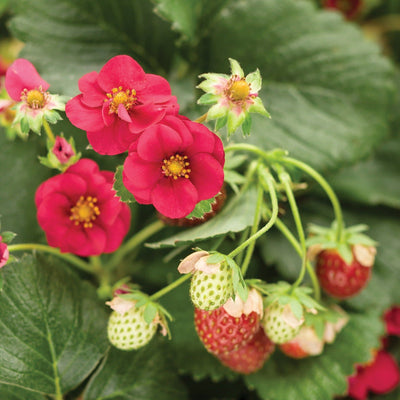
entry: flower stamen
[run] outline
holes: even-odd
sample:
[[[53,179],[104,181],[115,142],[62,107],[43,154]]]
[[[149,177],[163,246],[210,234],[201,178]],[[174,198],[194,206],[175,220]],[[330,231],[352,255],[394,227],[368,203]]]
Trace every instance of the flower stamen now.
[[[47,102],[48,102],[49,96],[48,92],[44,92],[40,86],[38,89],[33,89],[29,90],[25,88],[21,93],[21,101],[25,102],[31,109],[43,109]]]
[[[245,78],[241,78],[236,75],[232,76],[225,89],[225,94],[231,101],[240,103],[246,100],[250,95],[251,88],[249,83],[246,82]]]
[[[117,88],[113,88],[110,93],[106,94],[107,98],[103,101],[109,101],[109,114],[115,113],[118,114],[118,108],[121,103],[125,108],[128,112],[137,102],[137,98],[135,89],[129,89],[123,90],[122,85]]]
[[[163,164],[161,168],[163,173],[167,177],[171,177],[176,180],[181,177],[188,178],[191,171],[189,167],[190,163],[187,156],[182,156],[178,154],[175,154],[166,159],[163,160]]]
[[[98,201],[96,197],[88,196],[87,197],[81,196],[77,202],[75,206],[71,207],[70,211],[71,213],[69,219],[75,223],[73,224],[77,226],[82,223],[84,228],[93,228],[93,222],[100,214],[99,208],[96,204]]]

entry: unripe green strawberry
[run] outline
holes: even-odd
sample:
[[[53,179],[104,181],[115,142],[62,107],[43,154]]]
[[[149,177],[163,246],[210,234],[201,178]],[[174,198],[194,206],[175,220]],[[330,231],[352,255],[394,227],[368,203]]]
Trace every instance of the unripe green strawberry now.
[[[157,325],[154,321],[149,324],[145,321],[143,316],[145,307],[137,308],[133,306],[127,311],[122,314],[116,311],[113,311],[110,316],[108,323],[108,338],[112,345],[121,350],[135,350],[144,346],[152,339],[157,329]]]
[[[300,327],[304,321],[304,317],[300,320],[295,317],[288,304],[282,306],[277,300],[266,309],[262,324],[266,334],[275,344],[282,344],[287,342],[294,338],[298,334]]]
[[[233,293],[232,272],[231,268],[225,262],[218,264],[209,264],[217,267],[205,271],[197,270],[194,272],[191,280],[190,291],[190,296],[195,307],[202,310],[214,310],[225,304],[227,300],[231,297]]]

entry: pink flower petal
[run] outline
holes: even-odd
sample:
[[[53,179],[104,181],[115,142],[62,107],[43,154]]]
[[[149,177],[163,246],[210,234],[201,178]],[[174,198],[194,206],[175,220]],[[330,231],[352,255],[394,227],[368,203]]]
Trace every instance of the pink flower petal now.
[[[220,191],[224,181],[224,173],[223,168],[219,162],[212,156],[206,153],[199,153],[190,158],[190,165],[191,173],[189,178],[196,188],[198,192],[198,201],[212,198],[214,196]]]
[[[138,105],[133,107],[129,112],[131,118],[131,122],[129,125],[129,130],[133,133],[139,133],[148,127],[161,121],[165,114],[165,110],[162,108],[156,108],[151,104],[147,104],[145,105]]]
[[[116,196],[108,201],[100,203],[98,206],[100,211],[100,215],[96,219],[96,224],[100,225],[105,228],[110,227],[114,224],[120,212],[122,204]]]
[[[18,102],[21,101],[21,92],[25,89],[29,90],[41,88],[43,91],[47,91],[50,85],[44,80],[40,76],[35,68],[32,63],[25,59],[20,58],[14,61],[8,68],[6,73],[5,84],[6,89],[8,93],[13,100]]]
[[[144,80],[145,74],[141,66],[132,58],[126,55],[120,55],[112,58],[104,65],[99,74],[98,79],[98,84],[104,91],[109,92],[114,88],[121,86],[125,89],[135,89],[135,82]]]
[[[385,321],[386,325],[386,330],[387,334],[392,335],[400,336],[400,306],[394,306],[386,312],[384,316]]]
[[[118,117],[122,119],[124,121],[130,123],[132,122],[132,120],[128,112],[123,104],[119,104],[118,107]]]
[[[132,191],[133,195],[135,189],[147,189],[151,190],[159,180],[164,178],[162,172],[160,163],[153,163],[145,161],[139,157],[138,153],[132,153],[128,155],[125,161],[123,170],[124,182],[126,181],[129,186],[128,190]]]
[[[104,122],[102,116],[101,109],[89,107],[82,103],[82,95],[78,95],[73,98],[67,102],[65,109],[66,114],[68,118],[72,124],[80,129],[87,131],[96,131],[101,130],[104,126]]]
[[[158,75],[150,74],[146,74],[145,81],[146,79],[146,90],[138,91],[138,95],[141,99],[142,96],[149,96],[151,99],[153,95],[166,95],[166,101],[171,94],[171,89],[168,81],[164,78]],[[154,100],[151,101],[155,102]]]
[[[9,252],[7,244],[5,243],[0,242],[0,268],[4,266],[7,262],[9,258]]]
[[[116,120],[113,125],[109,126],[97,131],[87,131],[87,137],[89,142],[97,153],[105,155],[114,155],[122,153],[126,151],[129,147],[131,141],[133,141],[136,136],[130,132],[126,127],[126,123],[122,123],[125,125],[125,129],[121,122]]]
[[[78,82],[79,89],[82,93],[82,102],[86,105],[90,107],[101,107],[103,104],[105,99],[107,99],[106,94],[102,91],[97,82],[98,74],[95,70],[92,72],[88,73],[81,77]]]
[[[194,208],[198,200],[197,190],[193,184],[187,179],[182,178],[177,180],[165,178],[159,181],[152,193],[152,201],[155,208],[162,214],[170,218],[182,218],[189,214]]]
[[[163,159],[172,155],[174,155],[181,150],[182,140],[178,132],[163,124],[158,124],[150,127],[144,131],[138,140],[137,151],[140,157],[144,160],[152,162],[158,162],[161,168]]]
[[[114,112],[110,113],[110,102],[108,101],[104,102],[103,101],[101,112],[103,121],[105,126],[107,127],[112,126],[116,119],[116,115]]]
[[[181,146],[183,148],[185,148],[185,155],[189,155],[190,151],[189,150],[192,145],[193,147],[194,140],[194,136],[192,132],[186,124],[186,119],[184,119],[179,116],[174,116],[170,115],[172,116],[167,116],[163,119],[162,124],[167,126],[175,130],[180,136],[182,141]],[[196,151],[199,152],[201,151]]]
[[[67,173],[72,173],[80,176],[86,174],[92,175],[95,174],[99,173],[99,168],[96,162],[90,159],[82,158],[79,162],[74,164],[67,169]]]
[[[107,239],[106,246],[104,250],[105,253],[109,253],[113,252],[118,249],[121,244],[126,233],[128,232],[130,223],[130,211],[129,213],[129,218],[124,222],[124,218],[120,217],[116,219],[110,230],[107,231]],[[114,235],[113,232],[115,231],[124,233],[124,235]],[[124,204],[125,208],[127,206]],[[128,222],[128,225],[125,223]]]
[[[399,384],[400,380],[400,375],[399,368],[396,362],[392,356],[388,353],[383,350],[379,351],[373,364],[365,368],[364,375],[370,389],[375,393],[379,394],[383,394],[388,392],[392,390]]]

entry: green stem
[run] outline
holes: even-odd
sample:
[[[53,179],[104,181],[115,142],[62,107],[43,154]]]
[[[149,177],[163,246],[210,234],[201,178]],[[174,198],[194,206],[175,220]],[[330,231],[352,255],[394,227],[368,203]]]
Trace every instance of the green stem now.
[[[274,186],[274,180],[271,174],[267,173],[263,168],[258,168],[259,173],[262,178],[260,180],[261,184],[266,186],[269,192],[271,200],[272,208],[272,215],[270,219],[266,225],[240,245],[227,256],[233,258],[242,251],[253,242],[265,233],[273,226],[278,215],[278,202],[277,197]]]
[[[314,180],[318,182],[320,186],[324,189],[332,204],[337,224],[336,238],[339,244],[343,241],[344,229],[343,215],[339,201],[335,193],[331,187],[325,179],[315,170],[308,165],[298,160],[286,157],[282,160],[286,163],[295,166],[310,175]]]
[[[291,244],[297,253],[302,257],[302,250],[301,246],[294,236],[286,226],[280,219],[276,219],[275,225],[287,239]],[[319,301],[321,296],[319,282],[311,263],[307,260],[306,267],[312,282],[313,287],[316,301]],[[271,211],[268,210],[268,214],[271,215]]]
[[[44,119],[43,120],[43,126],[48,137],[48,139],[52,142],[50,143],[55,143],[55,138],[51,128],[48,122]]]
[[[192,274],[190,273],[182,276],[170,284],[150,296],[150,299],[154,301],[160,298],[164,295],[171,291],[183,283],[187,280],[191,278]]]
[[[268,153],[253,145],[244,143],[236,143],[238,144],[233,144],[225,147],[224,149],[225,153],[232,151],[247,151],[255,154],[262,158],[268,160],[266,161],[271,161],[271,157],[268,156]]]
[[[30,243],[25,244],[17,244],[8,246],[8,250],[11,252],[15,251],[36,250],[55,255],[60,258],[65,260],[71,264],[84,271],[93,274],[94,272],[93,268],[86,262],[80,258],[74,255],[67,253],[61,253],[59,249],[51,247],[46,245]]]
[[[277,169],[279,172],[279,177],[281,182],[284,186],[285,190],[292,212],[299,238],[301,250],[301,254],[302,264],[300,273],[298,278],[293,285],[293,290],[300,285],[304,278],[306,270],[307,256],[306,242],[305,235],[296,201],[291,186],[291,179],[289,174],[283,170],[281,166],[278,166]]]
[[[264,192],[263,188],[261,184],[259,184],[258,187],[257,200],[256,207],[253,224],[250,232],[250,236],[253,236],[257,232],[260,220],[261,214],[261,209],[263,202],[263,198]],[[245,257],[241,266],[241,271],[244,278],[248,267],[255,247],[256,241],[253,241],[248,247]]]
[[[153,223],[147,226],[133,236],[124,244],[116,251],[105,267],[109,270],[113,270],[123,259],[123,258],[135,248],[151,236],[160,230],[165,226],[163,222],[158,220]]]
[[[249,227],[242,231],[242,233],[239,239],[239,243],[241,243],[248,239],[250,230],[250,228]],[[244,256],[245,253],[243,252],[236,257],[236,262],[238,265],[242,265]]]

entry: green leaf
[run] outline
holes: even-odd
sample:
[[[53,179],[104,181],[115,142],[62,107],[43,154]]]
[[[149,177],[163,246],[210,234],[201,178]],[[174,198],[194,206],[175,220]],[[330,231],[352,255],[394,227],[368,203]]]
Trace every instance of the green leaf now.
[[[2,362],[0,366],[0,382],[10,385],[53,396],[65,393],[79,385],[94,369],[106,351],[108,344],[106,336],[106,323],[107,317],[103,307],[98,301],[94,289],[88,284],[79,280],[77,275],[66,268],[59,259],[41,257],[37,259],[31,256],[24,256],[20,262],[11,263],[4,267],[4,287],[0,295],[0,338],[1,342],[0,355]]]
[[[116,194],[120,197],[121,201],[125,202],[126,203],[132,203],[136,202],[136,201],[132,193],[127,190],[123,183],[123,174],[122,176],[123,170],[123,165],[121,165],[117,167],[116,172],[114,177],[114,181],[113,188],[116,192]]]
[[[83,400],[96,400],[109,399],[132,400],[184,400],[188,399],[185,389],[172,366],[172,358],[161,338],[150,341],[150,344],[137,351],[131,352],[124,352],[113,348],[109,351],[98,369],[89,382],[87,387],[84,393]]]
[[[195,208],[186,218],[190,219],[193,218],[201,218],[207,213],[212,211],[212,204],[215,203],[215,197],[213,197],[213,198],[205,200],[203,200],[196,204]]]
[[[189,374],[197,380],[203,379],[209,376],[215,382],[224,379],[233,379],[237,375],[225,367],[219,362],[217,358],[208,353],[198,337],[194,327],[194,313],[193,306],[190,300],[188,283],[186,283],[164,296],[161,300],[163,305],[170,311],[174,318],[174,322],[170,325],[172,338],[169,344],[174,355],[174,361],[180,373]]]
[[[400,177],[400,160],[398,156],[400,152],[400,136],[397,136],[384,143],[378,150],[375,157],[349,168],[342,170],[334,176],[329,178],[336,192],[345,200],[354,201],[370,205],[384,205],[397,208],[400,208],[400,185],[398,184]]]
[[[256,390],[261,399],[276,400],[298,400],[300,395],[301,400],[331,400],[337,395],[344,394],[347,390],[347,377],[353,373],[355,363],[364,363],[370,361],[372,356],[371,349],[380,347],[379,337],[383,332],[383,327],[378,315],[374,314],[361,315],[357,314],[350,314],[350,321],[340,334],[332,345],[326,345],[322,355],[298,361],[288,358],[277,352],[267,361],[262,370],[245,378],[248,387]]]
[[[41,166],[37,159],[37,153],[41,151],[46,152],[45,147],[39,137],[33,135],[25,142],[18,140],[11,142],[7,140],[3,130],[0,130],[0,146],[2,153],[0,159],[0,170],[10,172],[0,174],[0,186],[8,189],[1,192],[0,201],[0,213],[2,216],[2,229],[13,231],[18,234],[14,241],[15,243],[36,241],[43,235],[37,223],[36,216],[36,208],[33,200],[35,192],[40,183],[50,176],[49,171]]]
[[[225,72],[227,57],[238,59],[245,71],[252,71],[258,67],[264,80],[260,96],[271,115],[271,121],[253,115],[252,134],[247,141],[267,150],[277,147],[288,149],[292,156],[308,162],[319,170],[335,169],[354,163],[370,154],[372,150],[389,132],[389,112],[394,100],[394,74],[390,62],[382,56],[379,47],[365,39],[359,29],[345,21],[337,14],[317,11],[311,2],[290,0],[249,0],[245,2],[230,2],[217,19],[213,28],[210,43],[210,55],[209,70],[213,72]]]
[[[239,232],[252,225],[254,219],[254,215],[256,202],[256,191],[254,187],[250,187],[246,192],[239,196],[235,196],[228,205],[224,207],[218,215],[201,225],[177,234],[158,242],[147,244],[148,247],[155,248],[170,247],[201,240],[217,236],[226,234],[230,232]]]
[[[228,0],[152,0],[157,4],[156,11],[163,17],[172,22],[172,28],[177,31],[183,34],[184,38],[190,41],[194,41],[205,34],[219,10]]]
[[[121,0],[117,2],[108,0],[64,0],[60,2],[45,0],[33,3],[28,0],[15,0],[15,17],[11,22],[11,28],[15,36],[27,44],[19,56],[29,59],[35,66],[44,79],[51,84],[50,91],[54,93],[60,93],[72,96],[78,93],[78,79],[83,75],[94,70],[99,71],[106,61],[117,54],[127,54],[132,56],[149,72],[165,74],[173,61],[175,36],[168,23],[153,13],[153,4],[147,0]]]
[[[46,400],[46,398],[42,394],[29,391],[23,389],[15,386],[11,386],[2,384],[0,384],[0,398],[4,400],[27,400],[25,399],[34,400]]]

